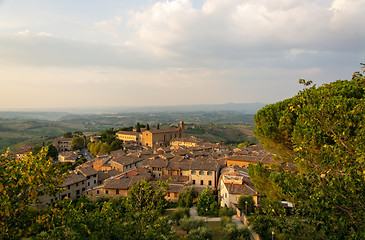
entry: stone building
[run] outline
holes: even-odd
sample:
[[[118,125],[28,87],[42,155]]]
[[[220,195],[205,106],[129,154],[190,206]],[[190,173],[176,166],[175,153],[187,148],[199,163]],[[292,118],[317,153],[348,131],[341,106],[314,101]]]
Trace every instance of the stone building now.
[[[185,122],[181,121],[179,127],[174,127],[159,129],[153,129],[147,130],[143,129],[141,132],[131,131],[120,131],[116,133],[118,139],[122,140],[125,142],[134,142],[140,145],[151,147],[164,147],[169,146],[171,141],[174,139],[180,139],[185,137],[185,132],[184,123]]]
[[[57,138],[53,140],[53,146],[56,147],[57,151],[60,152],[71,151],[72,147],[71,141],[72,143],[72,138],[66,138],[60,137],[62,138]]]

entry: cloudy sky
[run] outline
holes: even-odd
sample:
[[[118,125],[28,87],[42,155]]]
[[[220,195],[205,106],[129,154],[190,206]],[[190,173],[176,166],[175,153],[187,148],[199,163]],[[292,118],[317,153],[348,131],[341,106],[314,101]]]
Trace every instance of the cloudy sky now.
[[[0,0],[0,109],[21,109],[81,107],[173,105],[261,102],[271,103],[293,96],[301,87],[298,83],[298,79],[312,80],[319,85],[339,79],[349,79],[354,71],[360,70],[360,62],[365,62],[365,26],[364,22],[365,0],[172,0],[168,1],[144,0],[123,1],[111,0],[64,0],[60,1],[38,0]]]

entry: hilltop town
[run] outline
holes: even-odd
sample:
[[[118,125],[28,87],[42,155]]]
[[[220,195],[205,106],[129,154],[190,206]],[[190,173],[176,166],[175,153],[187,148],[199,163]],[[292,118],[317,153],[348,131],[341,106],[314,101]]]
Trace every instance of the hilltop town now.
[[[263,149],[261,144],[238,148],[226,146],[220,143],[208,143],[194,137],[186,136],[184,122],[180,122],[180,124],[161,129],[157,128],[144,128],[131,131],[118,131],[115,136],[123,142],[123,148],[100,156],[91,157],[90,153],[84,150],[83,154],[87,157],[88,161],[76,167],[62,184],[65,190],[55,196],[42,197],[42,201],[46,203],[66,198],[73,199],[85,196],[94,201],[100,198],[111,198],[128,195],[128,191],[134,184],[142,179],[149,181],[168,180],[167,200],[177,201],[179,195],[185,188],[193,187],[200,193],[207,187],[218,194],[221,207],[232,207],[237,211],[238,198],[242,195],[252,196],[257,206],[260,200],[260,195],[255,189],[247,173],[248,164],[256,164],[260,162],[267,165],[275,162],[272,154]],[[72,151],[72,138],[57,138],[52,142],[59,152],[58,161],[75,163],[80,154]],[[90,142],[100,142],[100,136],[90,136]]]

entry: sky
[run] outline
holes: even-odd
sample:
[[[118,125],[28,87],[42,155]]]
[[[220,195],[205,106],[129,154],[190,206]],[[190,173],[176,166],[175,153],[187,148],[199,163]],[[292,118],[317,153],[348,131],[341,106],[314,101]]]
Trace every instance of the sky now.
[[[365,26],[364,22],[365,0],[173,0],[167,1],[145,0],[122,1],[114,0],[64,0],[60,1],[38,0],[0,0],[0,110],[23,109],[114,107],[123,106],[162,106],[261,102],[272,103],[294,96],[302,87],[298,82],[301,77],[319,85],[341,79],[350,79],[353,72],[361,70],[360,63],[365,61]]]

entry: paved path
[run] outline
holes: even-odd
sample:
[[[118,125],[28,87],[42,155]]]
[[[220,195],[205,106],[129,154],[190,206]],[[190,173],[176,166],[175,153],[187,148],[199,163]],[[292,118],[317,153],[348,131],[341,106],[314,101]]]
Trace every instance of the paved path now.
[[[235,214],[232,218],[232,222],[234,223],[239,227],[245,226],[244,225],[242,221],[241,218],[236,215]]]
[[[190,217],[196,219],[201,219],[205,222],[217,222],[221,221],[221,218],[219,217],[202,217],[198,216],[198,215],[197,211],[196,206],[192,206],[194,207],[191,207],[189,213],[190,213]],[[244,225],[241,220],[237,215],[236,215],[232,217],[232,222],[236,224],[239,228],[240,227]]]

